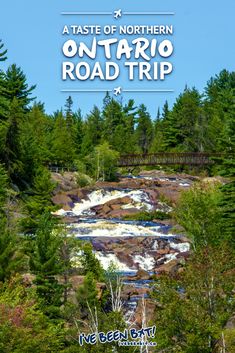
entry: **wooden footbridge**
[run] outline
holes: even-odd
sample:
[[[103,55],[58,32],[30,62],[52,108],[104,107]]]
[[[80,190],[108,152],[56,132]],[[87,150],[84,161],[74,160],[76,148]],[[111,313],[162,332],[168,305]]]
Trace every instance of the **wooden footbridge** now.
[[[222,153],[199,153],[187,152],[183,153],[163,152],[158,153],[138,154],[131,154],[121,155],[117,163],[117,167],[129,167],[146,166],[169,165],[185,165],[202,167],[211,165],[215,163],[219,163],[223,160],[226,155]],[[65,166],[62,161],[58,163],[49,163],[48,168],[50,171],[58,173],[68,171],[76,171],[76,167],[72,166]],[[230,157],[234,159],[234,155]]]
[[[120,156],[118,163],[118,167],[127,167],[144,166],[167,165],[180,165],[199,166],[203,166],[210,165],[214,164],[216,160],[218,161],[224,158],[225,155],[221,153],[196,153],[190,152],[184,153],[158,152],[160,153],[136,154],[129,154]]]

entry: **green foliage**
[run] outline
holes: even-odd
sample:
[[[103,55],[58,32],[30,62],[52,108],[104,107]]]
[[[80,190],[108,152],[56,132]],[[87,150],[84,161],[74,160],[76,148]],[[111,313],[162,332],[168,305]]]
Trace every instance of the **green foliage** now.
[[[121,310],[112,310],[110,281],[115,291],[117,287],[115,271],[105,274],[90,245],[85,243],[78,249],[83,251],[80,259],[85,277],[84,283],[78,290],[78,304],[69,302],[70,276],[73,264],[72,260],[78,251],[76,240],[65,236],[63,228],[59,228],[51,214],[55,209],[51,200],[54,188],[47,165],[54,164],[64,167],[78,167],[78,183],[82,188],[93,179],[110,181],[116,178],[119,154],[156,151],[192,151],[225,152],[225,157],[218,168],[221,174],[228,178],[228,182],[221,187],[206,185],[197,185],[182,195],[176,210],[176,218],[191,238],[196,251],[188,263],[184,271],[175,278],[161,278],[153,291],[153,298],[160,303],[156,315],[158,350],[193,353],[218,352],[223,335],[230,352],[234,350],[233,330],[224,327],[234,311],[234,253],[224,245],[226,240],[231,245],[234,240],[235,210],[234,206],[235,144],[235,73],[223,70],[208,82],[203,96],[194,88],[186,88],[176,101],[172,108],[166,103],[153,123],[145,105],[135,106],[134,100],[123,103],[106,94],[102,110],[95,106],[83,120],[80,109],[74,112],[72,98],[68,97],[64,109],[48,117],[41,102],[30,108],[34,86],[30,86],[23,71],[14,64],[5,71],[0,71],[0,349],[2,353],[60,352],[129,352],[135,349],[117,347],[117,343],[82,347],[77,345],[78,327],[85,328],[97,316],[99,330],[122,329],[126,327]],[[170,218],[165,213],[157,212],[142,212],[129,219],[148,220]],[[34,284],[23,285],[22,278],[16,283],[12,276],[23,271],[34,275]],[[15,219],[20,218],[22,228],[20,232],[11,225],[11,207],[15,207]],[[0,61],[6,60],[6,52],[0,40]],[[17,190],[17,196],[13,201],[10,197],[9,186]],[[106,281],[106,289],[98,293],[98,282]],[[18,205],[18,194],[25,211],[23,216]]]
[[[183,192],[175,210],[175,216],[178,223],[184,227],[186,234],[190,237],[195,248],[220,242],[223,238],[222,225],[222,217],[219,205],[221,198],[221,193],[218,186],[203,183],[201,184],[196,184],[189,190]]]
[[[223,229],[224,235],[230,239],[234,246],[235,244],[235,192],[235,182],[234,180],[226,184],[221,188],[222,194],[222,199],[220,204],[221,208],[223,225]]]
[[[36,98],[31,98],[30,95],[31,95],[33,90],[35,89],[36,85],[30,87],[28,86],[26,77],[21,68],[16,66],[16,64],[12,64],[7,70],[3,77],[4,88],[5,88],[4,92],[3,92],[5,97],[11,101],[15,98],[16,99],[20,102],[21,107],[25,109],[31,101],[35,99]]]
[[[75,155],[75,147],[73,137],[71,134],[72,130],[71,121],[73,119],[70,115],[68,124],[68,117],[66,121],[62,113],[63,112],[58,112],[55,116],[54,121],[54,125],[51,138],[51,142],[52,146],[51,149],[53,161],[59,164],[66,166],[71,165],[74,159]]]
[[[9,222],[8,217],[8,211],[6,207],[6,203],[8,192],[8,178],[4,169],[0,164],[0,282],[4,282],[5,280],[10,278],[13,274],[22,270],[24,262],[24,258],[21,247],[20,242],[16,235],[10,228],[8,225]]]
[[[78,288],[77,295],[78,306],[80,311],[80,314],[82,318],[89,317],[89,312],[91,309],[94,310],[94,308],[98,309],[99,305],[98,296],[98,292],[96,286],[96,282],[94,278],[94,274],[91,272],[87,272],[86,276],[85,276],[83,285],[82,285]]]
[[[81,152],[83,156],[85,156],[92,152],[93,147],[98,145],[100,144],[103,130],[103,121],[100,110],[99,111],[98,107],[94,106],[93,110],[91,112],[87,117],[84,126],[83,136],[82,139]]]
[[[21,158],[23,165],[23,178],[27,183],[31,183],[38,168],[47,163],[52,157],[51,150],[50,152],[51,145],[50,136],[52,128],[52,123],[45,114],[43,106],[40,105],[40,103],[35,103],[32,108],[30,112],[25,116],[23,124],[21,126],[20,142],[22,155]]]
[[[6,201],[7,195],[8,182],[8,177],[6,172],[3,166],[0,163],[0,210],[1,214],[3,212],[3,208]]]
[[[186,353],[196,353],[200,352],[204,353],[221,352],[220,342],[225,324],[235,310],[234,293],[234,271],[235,257],[229,246],[223,244],[219,247],[204,247],[194,254],[187,263],[186,267],[182,273],[175,278],[167,277],[161,277],[156,284],[152,296],[157,300],[156,318],[155,323],[157,327],[156,334],[156,339],[159,351],[162,350]]]
[[[9,107],[8,120],[8,128],[6,133],[5,142],[5,150],[4,161],[7,168],[9,174],[14,181],[20,181],[20,177],[22,173],[22,164],[21,160],[22,153],[21,155],[20,134],[20,130],[22,122],[24,116],[23,113],[23,109],[19,100],[14,97],[11,102]]]
[[[36,174],[34,178],[31,193],[26,199],[25,205],[27,212],[27,217],[22,220],[22,225],[24,230],[29,233],[33,233],[36,231],[42,215],[45,214],[49,214],[56,209],[55,208],[52,203],[51,199],[52,197],[52,193],[55,187],[51,180],[51,176],[48,170],[43,167],[41,167],[36,170]]]
[[[98,259],[95,256],[92,251],[92,245],[89,243],[84,243],[81,248],[82,252],[82,254],[80,258],[81,263],[85,274],[90,273],[92,273],[94,277],[94,279],[98,280],[102,280],[104,275],[103,270],[100,264]]]
[[[4,282],[5,280],[10,278],[14,273],[17,273],[24,269],[24,265],[25,261],[22,248],[20,243],[16,235],[8,231],[4,221],[0,220],[1,231],[0,232],[0,282]]]
[[[43,304],[43,309],[49,316],[54,317],[59,316],[59,307],[60,309],[63,286],[59,284],[56,275],[61,274],[63,265],[60,259],[60,249],[62,245],[62,240],[61,238],[54,228],[54,223],[46,213],[41,218],[33,243],[33,247],[30,256],[30,270],[36,275],[35,282],[37,289],[37,293]]]
[[[111,149],[111,148],[107,142],[105,142],[101,145],[97,146],[87,160],[87,165],[88,171],[90,168],[90,172],[95,179],[95,180],[112,181],[116,179],[116,175],[117,169],[116,165],[119,157],[119,153]]]
[[[171,218],[171,214],[160,211],[153,211],[149,212],[145,211],[143,211],[133,215],[127,215],[123,218],[126,220],[139,221],[146,221],[161,220],[165,220]]]
[[[139,109],[138,112],[138,118],[137,122],[136,135],[137,143],[139,148],[142,153],[148,153],[149,150],[152,142],[153,136],[153,128],[150,116],[148,112],[147,113],[147,108],[142,104]]]
[[[93,183],[93,179],[88,176],[88,175],[81,173],[77,173],[76,175],[76,179],[78,186],[82,188],[86,186],[91,185]]]
[[[43,352],[47,353],[62,351],[64,344],[64,337],[66,333],[62,325],[51,322],[38,307],[37,302],[37,297],[34,288],[28,288],[22,284],[22,278],[18,277],[0,287],[0,351],[3,353],[39,353]]]

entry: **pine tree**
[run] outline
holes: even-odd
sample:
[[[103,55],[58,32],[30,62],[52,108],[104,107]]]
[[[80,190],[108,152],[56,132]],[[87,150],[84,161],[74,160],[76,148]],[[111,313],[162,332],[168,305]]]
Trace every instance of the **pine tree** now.
[[[119,135],[122,136],[122,142],[120,146],[119,152],[122,154],[135,152],[136,146],[135,126],[137,121],[137,114],[138,114],[136,105],[135,104],[134,100],[131,99],[127,101],[129,102],[123,107],[124,118],[123,116],[124,121],[122,125],[121,125],[123,128],[123,132]]]
[[[6,172],[0,164],[0,283],[10,278],[10,276],[16,272],[16,271],[20,271],[22,267],[23,257],[20,251],[19,242],[16,236],[11,229],[8,229],[6,202],[7,198],[9,184],[8,186],[9,181]]]
[[[93,253],[91,244],[90,243],[86,243],[82,246],[82,250],[81,263],[85,274],[90,273],[92,273],[94,277],[94,279],[98,280],[102,280],[104,275],[103,270],[98,260]]]
[[[53,190],[55,186],[52,182],[50,173],[47,169],[43,167],[39,167],[36,171],[36,173],[33,181],[33,185],[29,196],[27,196],[25,202],[25,206],[27,214],[26,218],[22,218],[22,226],[25,232],[30,234],[35,233],[40,223],[41,215],[45,213],[47,214],[51,214],[51,212],[55,210],[55,205],[54,207],[51,199]]]
[[[73,101],[71,96],[69,96],[66,101],[65,105],[65,109],[66,117],[68,116],[72,116],[73,114],[72,108],[73,106]]]
[[[15,97],[11,102],[9,107],[8,120],[8,127],[6,135],[5,148],[5,152],[4,161],[7,168],[9,174],[12,179],[19,182],[20,177],[22,173],[21,153],[20,136],[20,132],[22,121],[24,118],[23,111],[19,101]]]
[[[138,124],[136,130],[136,136],[138,145],[142,153],[148,153],[149,150],[152,142],[153,136],[153,127],[151,119],[146,107],[142,104],[139,108],[138,113]]]
[[[124,115],[122,107],[120,103],[119,102],[112,98],[107,97],[107,102],[104,108],[103,113],[103,118],[104,122],[103,127],[103,131],[102,138],[110,144],[112,148],[117,149],[115,150],[120,151],[120,140],[122,140],[122,136],[124,120]]]
[[[35,240],[33,242],[33,247],[32,252],[30,255],[30,266],[32,273],[36,274],[35,282],[37,289],[38,296],[42,301],[42,308],[45,313],[53,318],[59,317],[59,309],[62,303],[63,286],[58,283],[56,276],[62,273],[62,267],[60,259],[61,238],[54,228],[55,224],[52,220],[50,214],[44,213],[41,217],[35,236]]]
[[[3,214],[3,209],[6,201],[7,195],[8,177],[6,172],[3,166],[0,163],[0,213]]]
[[[82,141],[82,155],[85,156],[92,152],[93,148],[98,145],[100,143],[103,131],[103,121],[100,110],[96,105],[87,117],[84,126],[84,133]]]
[[[162,116],[161,118],[160,108],[158,108],[157,115],[155,120],[153,124],[153,128],[154,134],[153,140],[151,148],[151,152],[160,152],[164,151],[164,124]],[[168,103],[166,102],[164,106],[164,108],[167,103],[167,110],[168,108]]]
[[[211,138],[217,151],[225,152],[225,156],[221,162],[221,175],[228,177],[228,182],[221,188],[223,196],[221,204],[223,215],[223,232],[232,242],[234,245],[235,223],[235,159],[234,155],[235,151],[235,102],[234,104],[235,96],[235,72],[229,72],[226,70],[222,70],[219,74],[209,80],[205,89],[206,97],[206,108],[211,121],[210,120],[209,130],[213,131]]]
[[[71,165],[75,157],[75,144],[74,137],[71,133],[71,131],[67,126],[66,120],[63,115],[62,112],[58,112],[55,116],[54,124],[54,128],[52,134],[51,133],[52,149],[52,157],[54,162],[63,165],[61,166],[66,166]]]
[[[184,92],[177,99],[174,105],[172,111],[168,115],[165,121],[165,138],[166,148],[169,149],[175,148],[175,149],[187,152],[194,152],[203,151],[204,147],[205,137],[200,133],[204,128],[204,116],[202,112],[202,106],[201,97],[199,93],[195,88],[191,89],[186,88]]]
[[[3,94],[4,90],[4,73],[1,69],[0,72],[0,161],[3,161],[5,156],[5,146],[6,136],[8,129],[8,114],[10,102],[9,101]]]
[[[74,114],[75,126],[75,149],[76,155],[80,155],[81,153],[83,137],[84,125],[82,116],[81,111],[79,108],[78,111]]]
[[[16,64],[13,64],[8,68],[6,72],[3,76],[4,81],[4,89],[3,93],[5,97],[11,101],[15,98],[19,101],[21,107],[25,109],[27,108],[29,103],[35,99],[35,98],[30,97],[32,93],[33,90],[35,89],[36,85],[30,86],[28,85],[26,77],[21,68],[16,66]]]
[[[50,149],[51,141],[52,119],[46,116],[44,112],[43,106],[39,103],[34,104],[30,112],[25,115],[23,123],[21,125],[20,137],[21,155],[21,159],[23,166],[23,177],[26,182],[32,185],[32,181],[37,169],[43,165],[46,165],[52,158]]]
[[[99,305],[98,296],[98,292],[96,287],[96,283],[94,275],[92,272],[87,272],[86,276],[85,276],[83,285],[78,288],[77,295],[78,307],[80,311],[80,314],[82,318],[89,317],[90,311],[90,310],[93,312],[98,309]]]
[[[224,130],[221,142],[224,147],[224,151],[226,155],[223,161],[223,169],[221,174],[229,178],[229,182],[221,188],[223,197],[221,204],[223,215],[224,232],[231,240],[233,245],[235,245],[235,100],[235,88],[227,93],[230,97],[230,105],[226,112],[226,117]]]

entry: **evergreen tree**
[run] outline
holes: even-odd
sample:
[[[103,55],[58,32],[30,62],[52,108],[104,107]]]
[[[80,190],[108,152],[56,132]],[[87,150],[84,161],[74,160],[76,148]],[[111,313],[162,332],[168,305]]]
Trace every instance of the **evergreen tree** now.
[[[73,106],[73,101],[71,96],[69,96],[66,101],[65,106],[66,117],[68,116],[72,116],[73,114],[72,108]]]
[[[200,152],[204,150],[204,136],[201,136],[201,130],[204,129],[204,124],[202,111],[201,104],[201,97],[199,93],[195,88],[191,89],[186,88],[183,94],[182,93],[176,101],[171,112],[167,114],[167,117],[165,121],[165,143],[167,149],[175,149],[187,152]]]
[[[58,112],[55,116],[54,124],[54,128],[52,134],[52,151],[53,161],[64,166],[71,165],[75,157],[75,143],[73,134],[71,134],[71,129],[67,127],[66,119],[63,116],[62,112]]]
[[[124,118],[124,121],[122,125],[123,130],[120,134],[120,140],[122,135],[122,140],[120,144],[120,148],[118,150],[121,154],[130,153],[131,153],[135,152],[136,146],[135,126],[137,121],[137,114],[138,114],[136,105],[135,104],[134,100],[130,99],[127,104],[123,107]]]
[[[73,258],[78,255],[77,254],[80,249],[79,248],[79,244],[76,238],[74,237],[70,234],[68,234],[67,229],[63,229],[61,226],[60,230],[58,227],[57,235],[61,237],[60,252],[61,274],[63,277],[63,302],[64,306],[67,302],[68,301],[69,287],[70,289],[71,285],[69,282],[69,277],[72,271],[73,267]]]
[[[35,233],[37,229],[41,219],[41,215],[45,213],[49,214],[55,210],[55,205],[54,207],[51,199],[53,190],[55,186],[51,181],[51,176],[49,171],[43,167],[39,167],[36,171],[36,174],[33,181],[33,185],[29,196],[26,197],[25,203],[25,207],[27,212],[27,216],[22,221],[22,226],[26,233]]]
[[[136,136],[138,145],[142,153],[148,153],[149,150],[152,142],[153,136],[153,128],[151,119],[146,107],[142,104],[139,108],[138,113],[138,121],[136,129]]]
[[[55,230],[55,224],[51,219],[50,214],[44,213],[41,217],[35,236],[35,240],[33,242],[33,250],[30,256],[30,270],[36,275],[35,282],[37,289],[38,296],[42,301],[42,308],[45,313],[51,317],[59,317],[59,309],[62,303],[63,286],[58,283],[56,276],[62,272],[62,267],[60,259],[61,238]]]
[[[8,127],[6,135],[5,146],[5,152],[4,161],[7,168],[9,174],[14,181],[19,181],[20,177],[22,173],[21,153],[20,136],[20,132],[22,121],[24,118],[23,111],[18,100],[14,97],[9,106],[8,121]]]
[[[31,96],[33,90],[35,89],[36,85],[30,86],[28,85],[26,77],[21,68],[16,66],[16,64],[12,64],[7,70],[3,77],[4,89],[3,93],[5,97],[11,101],[15,98],[19,101],[21,107],[25,109],[27,108],[29,103],[36,98],[29,97]]]
[[[103,131],[103,121],[100,110],[97,106],[94,106],[93,110],[91,112],[87,117],[84,126],[84,133],[82,141],[82,155],[85,156],[92,152],[93,148],[99,144],[100,143]]]
[[[1,217],[0,220],[0,229],[1,227],[0,234],[0,282],[3,282],[10,278],[14,274],[19,272],[24,269],[24,256],[17,236],[7,229],[6,221]]]
[[[161,118],[160,108],[158,108],[157,115],[155,120],[153,126],[154,135],[152,144],[151,148],[151,152],[160,152],[164,151],[164,124],[162,116]],[[167,110],[168,108],[168,103],[166,102],[164,106],[164,108],[167,103]]]
[[[21,152],[21,159],[23,166],[23,171],[24,179],[27,183],[32,184],[32,181],[37,169],[43,165],[46,165],[52,158],[50,149],[51,143],[52,119],[51,119],[45,115],[43,108],[40,103],[36,103],[38,104],[34,104],[30,112],[25,116],[23,124],[21,124],[20,140]]]
[[[85,243],[82,247],[82,255],[80,260],[85,274],[92,273],[94,277],[95,280],[102,280],[104,275],[103,270],[98,260],[93,253],[92,249],[92,245],[89,243]]]
[[[107,141],[111,146],[113,148],[117,150],[118,151],[120,151],[120,141],[122,140],[122,136],[124,120],[124,115],[122,107],[120,103],[114,99],[112,97],[110,100],[108,96],[107,98],[107,102],[104,108],[103,113],[103,118],[104,122],[103,127],[103,135],[102,133],[103,140]]]
[[[93,272],[87,272],[86,276],[85,276],[83,285],[78,288],[77,294],[78,308],[79,308],[82,319],[87,318],[91,319],[89,314],[91,309],[93,313],[95,309],[99,309],[98,292],[96,287],[96,283]]]
[[[4,206],[6,201],[7,195],[8,177],[6,172],[3,166],[0,163],[0,214],[2,215],[4,212]]]
[[[81,153],[83,137],[84,125],[82,116],[80,108],[74,115],[75,125],[75,145],[76,155],[80,155]]]
[[[6,208],[6,203],[8,191],[8,178],[4,169],[0,164],[0,283],[10,278],[11,275],[18,271],[22,270],[22,263],[24,259],[22,253],[21,255],[20,249],[19,242],[16,236],[12,231],[13,230],[8,229],[7,214],[8,210]]]
[[[231,240],[234,246],[235,244],[235,87],[229,94],[231,103],[228,110],[226,112],[226,118],[224,130],[221,142],[224,147],[224,151],[226,155],[223,161],[223,166],[222,175],[228,177],[228,182],[221,188],[223,197],[221,204],[223,216],[224,232]]]

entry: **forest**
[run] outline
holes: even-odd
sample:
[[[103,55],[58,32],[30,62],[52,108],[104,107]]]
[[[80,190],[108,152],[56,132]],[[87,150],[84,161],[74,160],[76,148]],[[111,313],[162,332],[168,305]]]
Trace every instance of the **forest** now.
[[[172,215],[190,240],[191,252],[182,272],[169,276],[155,276],[150,297],[158,304],[152,324],[157,326],[155,339],[157,346],[153,352],[175,352],[194,353],[235,352],[235,159],[235,72],[222,71],[208,81],[202,94],[194,87],[185,87],[171,108],[166,101],[163,107],[156,106],[156,116],[152,117],[144,104],[136,105],[134,100],[125,101],[115,99],[107,93],[103,100],[102,108],[92,107],[90,113],[83,117],[80,110],[74,110],[72,97],[67,97],[63,108],[51,114],[47,114],[43,103],[34,98],[35,85],[30,86],[22,69],[16,64],[10,65],[6,71],[1,70],[1,62],[7,60],[7,52],[4,43],[0,42],[0,353],[95,352],[137,352],[136,348],[120,346],[116,343],[79,346],[79,332],[122,330],[127,327],[122,311],[118,305],[114,305],[114,294],[120,281],[115,268],[104,270],[92,251],[90,244],[67,235],[66,224],[52,214],[57,209],[51,199],[56,186],[52,181],[49,166],[54,165],[77,169],[79,186],[84,187],[98,180],[115,181],[122,172],[115,166],[120,154],[158,152],[224,152],[224,158],[206,170],[209,176],[220,175],[227,180],[223,185],[208,186],[197,184],[182,195]],[[84,283],[77,288],[76,303],[70,301],[68,295],[69,284],[68,277],[75,271],[74,258],[77,253],[83,253],[80,257],[79,273],[84,276]],[[97,283],[105,283],[105,288],[101,296],[97,289]]]

